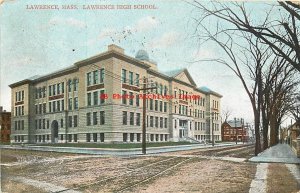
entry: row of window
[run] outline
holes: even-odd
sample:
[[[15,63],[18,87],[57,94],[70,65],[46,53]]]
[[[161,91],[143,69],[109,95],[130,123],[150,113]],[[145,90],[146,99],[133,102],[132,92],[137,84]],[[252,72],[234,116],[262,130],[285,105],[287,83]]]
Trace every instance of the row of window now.
[[[97,125],[98,123],[98,112],[88,112],[90,113],[86,113],[86,124],[87,126],[92,125]],[[99,115],[100,114],[99,124],[101,125],[104,125],[105,123],[105,111],[100,111]]]
[[[97,70],[96,70],[92,72],[87,73],[87,86],[95,85],[96,84],[103,83],[104,81],[104,77],[105,71],[104,73],[104,68],[101,69]]]
[[[20,91],[19,91],[15,93],[15,102],[24,101],[24,90]]]
[[[150,125],[150,127],[161,128],[167,128],[168,126],[168,120],[167,118],[152,116],[147,116],[147,124],[146,122],[148,128]]]
[[[135,79],[134,77],[134,73],[130,71],[129,70],[128,76],[128,80],[127,77],[127,71],[126,69],[122,69],[122,83],[127,83],[131,85],[137,85],[135,86],[139,87],[139,83],[140,75],[137,73],[135,73]]]
[[[207,129],[205,127],[205,123],[201,122],[195,122],[195,130],[202,130],[200,131]]]
[[[58,83],[53,85],[49,85],[48,88],[48,94],[49,96],[53,96],[57,95],[62,94],[65,92],[64,83],[65,82],[60,82],[62,83]]]
[[[35,122],[35,127],[36,131],[38,129],[49,129],[50,125],[49,127],[49,120],[43,119],[36,119]]]
[[[156,95],[157,94],[164,95],[166,96],[168,93],[168,89],[166,85],[162,85],[160,82],[160,84],[156,82],[152,82],[154,81],[152,79],[150,82],[150,87],[152,88],[156,88],[156,89],[150,89],[152,94],[154,90],[155,90]]]
[[[20,116],[24,115],[24,105],[20,106],[15,107],[15,113],[14,111],[15,116]]]
[[[38,114],[46,113],[46,103],[42,103],[44,104],[41,103],[39,104],[35,104],[35,113]]]
[[[212,129],[214,129],[214,131],[219,131],[219,124],[213,123],[212,125]]]
[[[14,122],[14,126],[15,130],[24,130],[24,120],[19,120]]]
[[[149,103],[147,99],[147,108],[150,110],[158,111],[163,112],[167,112],[167,108],[168,104],[167,102],[160,101],[151,99],[149,99]]]
[[[219,102],[215,100],[213,100],[213,107],[211,108],[218,109],[219,105]]]
[[[24,142],[24,136],[22,135],[20,136],[15,136],[14,138],[15,142]]]
[[[105,92],[104,90],[98,90],[96,91],[87,93],[87,106],[89,106],[103,104],[105,103],[105,99],[102,97],[100,96],[102,96],[106,93]]]
[[[42,98],[46,97],[46,87],[45,86],[43,87],[36,88],[35,93],[35,99]]]
[[[122,121],[123,125],[127,125],[128,123],[128,113],[127,111],[123,111],[122,114]],[[130,112],[129,115],[129,125],[134,125],[134,112]],[[135,122],[137,126],[140,126],[141,115],[140,113],[136,113],[136,120]]]

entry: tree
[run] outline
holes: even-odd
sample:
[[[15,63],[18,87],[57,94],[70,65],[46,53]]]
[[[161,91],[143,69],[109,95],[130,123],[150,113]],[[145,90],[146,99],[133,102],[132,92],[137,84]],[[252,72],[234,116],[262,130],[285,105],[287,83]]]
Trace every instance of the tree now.
[[[222,2],[211,2],[209,7],[202,2],[199,2],[195,0],[191,4],[199,9],[203,12],[202,20],[210,16],[214,16],[219,19],[228,23],[232,26],[226,30],[230,31],[235,30],[242,31],[253,34],[255,36],[271,48],[275,54],[283,58],[291,65],[300,72],[300,49],[299,42],[300,32],[299,34],[300,26],[300,7],[299,3],[279,1],[277,6],[273,4],[266,13],[265,18],[260,23],[254,22],[250,15],[250,11],[246,11],[245,3],[228,2],[230,3]],[[280,18],[276,18],[277,14]],[[284,45],[284,49],[282,49]]]
[[[223,124],[225,122],[227,122],[228,118],[231,116],[232,112],[233,111],[228,108],[227,108],[223,110],[222,111]]]

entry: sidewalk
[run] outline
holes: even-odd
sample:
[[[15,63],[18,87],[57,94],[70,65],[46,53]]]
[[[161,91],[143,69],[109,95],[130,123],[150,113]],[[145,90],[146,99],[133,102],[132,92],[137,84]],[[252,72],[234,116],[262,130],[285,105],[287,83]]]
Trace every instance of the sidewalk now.
[[[267,149],[256,156],[248,160],[252,162],[267,163],[277,163],[296,164],[300,164],[300,160],[294,153],[289,145],[285,144],[278,144],[274,146]]]
[[[143,155],[141,149],[141,148],[124,149],[120,149],[98,148],[88,148],[68,147],[64,147],[42,146],[16,146],[2,145],[4,146],[0,146],[0,148],[7,149],[21,149],[25,150],[44,151],[56,152],[71,153],[87,154],[98,155],[105,155],[126,156],[139,155]],[[190,145],[184,145],[172,146],[152,147],[148,147],[147,150],[147,154],[155,154],[169,152],[198,149],[207,148],[214,148],[210,145],[198,144],[194,144]],[[221,143],[219,144],[215,144],[215,146],[213,147],[231,146],[235,145],[235,143]]]

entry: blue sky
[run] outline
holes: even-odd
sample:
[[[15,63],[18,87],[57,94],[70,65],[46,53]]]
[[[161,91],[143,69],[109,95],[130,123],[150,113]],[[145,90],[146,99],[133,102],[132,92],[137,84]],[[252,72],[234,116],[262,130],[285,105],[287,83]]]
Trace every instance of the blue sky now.
[[[193,7],[183,1],[169,0],[164,1],[152,0],[121,1],[111,0],[85,1],[57,0],[53,1],[27,0],[7,0],[1,6],[0,14],[1,32],[1,84],[0,103],[5,109],[10,110],[10,89],[7,85],[32,76],[45,74],[71,65],[75,62],[100,53],[106,50],[108,45],[113,43],[123,47],[127,55],[134,56],[139,49],[145,49],[149,54],[151,59],[158,63],[158,68],[163,71],[186,67],[191,74],[198,86],[206,86],[223,95],[222,104],[223,109],[230,109],[233,117],[245,117],[247,121],[251,121],[253,117],[249,100],[240,82],[228,68],[219,64],[211,62],[201,62],[193,63],[195,60],[218,57],[222,54],[218,48],[210,44],[199,46],[197,39],[193,38],[195,27],[193,19],[198,13]],[[133,4],[153,4],[158,8],[154,10],[83,10],[81,6],[90,4]],[[25,5],[38,5],[52,4],[63,5],[70,4],[77,5],[78,10],[27,10]],[[255,3],[252,7],[259,7],[260,3]],[[209,22],[207,27],[211,27]]]

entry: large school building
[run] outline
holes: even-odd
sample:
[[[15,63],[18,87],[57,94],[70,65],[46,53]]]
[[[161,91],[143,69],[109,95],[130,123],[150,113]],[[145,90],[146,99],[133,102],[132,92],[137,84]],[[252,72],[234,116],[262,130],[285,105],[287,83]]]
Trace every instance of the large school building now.
[[[42,76],[36,76],[11,84],[11,106],[12,120],[11,143],[73,143],[80,142],[89,143],[134,142],[141,142],[142,134],[142,111],[143,107],[142,96],[143,90],[138,90],[145,87],[153,89],[147,90],[146,97],[147,112],[146,119],[147,141],[152,142],[191,140],[203,141],[212,139],[214,133],[214,140],[221,140],[220,103],[221,95],[205,87],[198,88],[187,69],[182,69],[165,72],[159,72],[156,63],[151,61],[147,53],[141,49],[134,57],[126,55],[123,49],[115,45],[108,45],[108,51],[78,62],[67,68]]]

